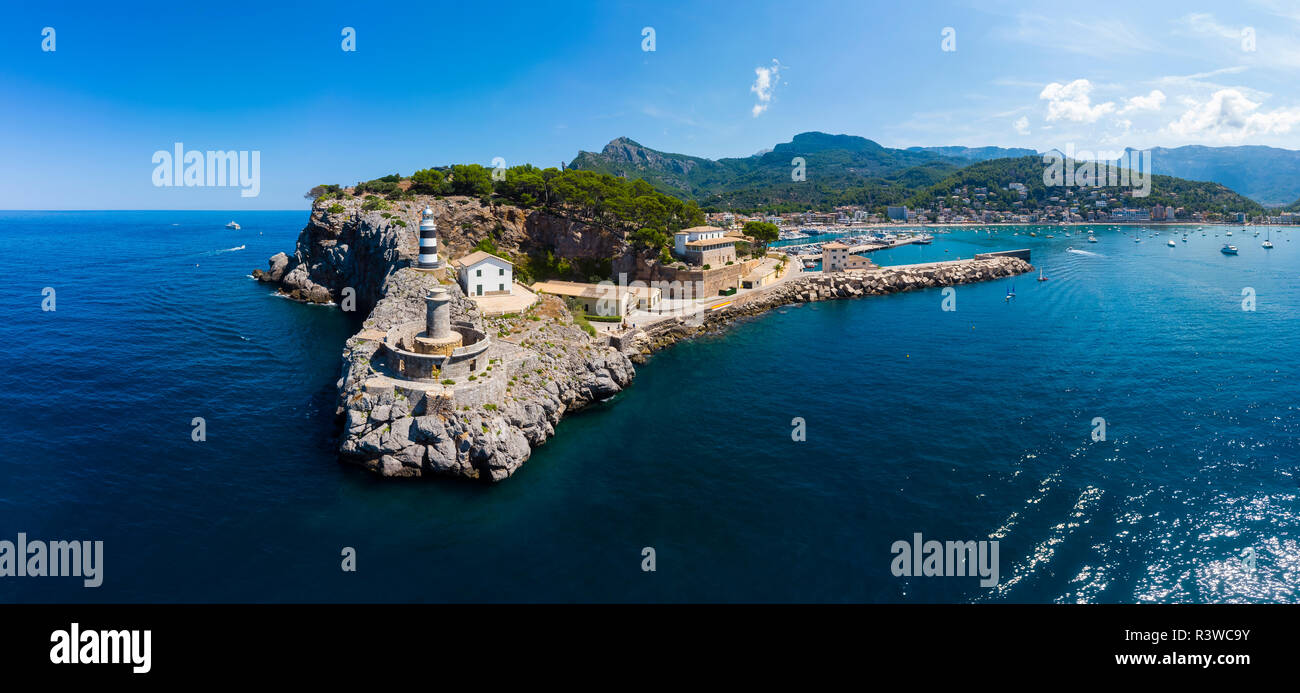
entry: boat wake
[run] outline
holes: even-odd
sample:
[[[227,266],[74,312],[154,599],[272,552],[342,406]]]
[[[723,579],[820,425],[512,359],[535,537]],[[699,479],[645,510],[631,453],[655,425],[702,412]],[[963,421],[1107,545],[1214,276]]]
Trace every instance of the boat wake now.
[[[243,250],[246,248],[246,245],[242,245],[230,248],[216,251],[217,253],[231,252]]]
[[[1097,257],[1104,257],[1103,255],[1094,252],[1078,249],[1072,248],[1068,248],[1067,252],[1088,256]]]

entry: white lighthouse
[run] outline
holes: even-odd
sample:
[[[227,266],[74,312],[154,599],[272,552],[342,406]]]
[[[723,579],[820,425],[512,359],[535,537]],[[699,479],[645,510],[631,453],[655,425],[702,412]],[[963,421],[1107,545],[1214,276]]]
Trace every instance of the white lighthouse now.
[[[437,252],[436,226],[433,217],[433,211],[427,205],[422,214],[420,225],[418,268],[423,269],[436,269],[441,267]]]

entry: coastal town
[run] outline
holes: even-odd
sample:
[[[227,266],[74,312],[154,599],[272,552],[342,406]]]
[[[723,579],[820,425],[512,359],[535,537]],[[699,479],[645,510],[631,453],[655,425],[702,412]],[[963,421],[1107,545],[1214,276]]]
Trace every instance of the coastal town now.
[[[1029,224],[1052,223],[1248,223],[1278,225],[1300,224],[1300,213],[1283,211],[1251,215],[1244,212],[1223,212],[1201,211],[1157,203],[1148,207],[1134,206],[1131,189],[1115,195],[1098,188],[1065,188],[1047,197],[1045,204],[1037,207],[1029,197],[1029,187],[1013,181],[1002,188],[985,186],[958,186],[926,208],[914,209],[904,205],[886,206],[883,214],[858,205],[838,206],[828,212],[810,211],[775,214],[748,214],[728,212],[712,212],[707,215],[709,223],[724,227],[754,221],[765,221],[786,229],[815,226],[861,227],[875,225],[906,225]]]

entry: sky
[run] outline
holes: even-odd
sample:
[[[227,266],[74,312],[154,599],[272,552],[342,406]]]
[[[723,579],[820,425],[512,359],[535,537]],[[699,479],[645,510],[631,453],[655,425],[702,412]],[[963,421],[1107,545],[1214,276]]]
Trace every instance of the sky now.
[[[863,136],[887,146],[992,145],[1095,152],[1155,146],[1261,144],[1300,150],[1300,0],[1253,0],[1199,5],[1178,1],[1060,3],[988,0],[943,2],[851,1],[499,2],[489,3],[220,3],[6,3],[0,41],[0,209],[306,209],[305,191],[320,183],[347,183],[453,163],[557,166],[623,135],[655,149],[712,158],[748,156],[810,130]],[[184,153],[245,151],[256,185],[188,185],[162,177],[157,152],[173,153],[179,142]],[[355,50],[345,50],[345,28],[352,28]]]

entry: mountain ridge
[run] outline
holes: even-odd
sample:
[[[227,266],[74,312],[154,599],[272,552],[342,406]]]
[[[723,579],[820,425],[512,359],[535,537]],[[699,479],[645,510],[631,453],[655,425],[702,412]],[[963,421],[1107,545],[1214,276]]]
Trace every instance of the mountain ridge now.
[[[599,152],[581,151],[567,167],[629,178],[640,178],[661,192],[692,200],[707,209],[762,209],[785,212],[839,205],[861,205],[876,207],[914,202],[938,183],[956,178],[966,168],[1000,160],[1038,158],[1041,153],[1025,148],[948,146],[891,148],[861,136],[810,131],[794,135],[791,140],[750,156],[714,159],[654,150],[628,137],[616,137]],[[1221,149],[1236,151],[1242,148],[1200,147],[1209,152],[1153,149],[1154,174],[1161,176],[1162,186],[1177,188],[1207,203],[1210,199],[1252,210],[1260,207],[1259,201],[1219,179],[1246,180],[1254,191],[1266,190],[1269,206],[1300,205],[1300,152],[1257,146],[1245,150],[1248,154],[1286,159],[1295,154],[1295,183],[1262,184],[1267,172],[1247,172],[1236,178],[1223,172]],[[1019,165],[989,169],[1020,174],[1029,169]],[[1197,166],[1194,160],[1196,153],[1211,164]],[[1186,186],[1185,181],[1204,183],[1200,186]],[[801,167],[805,180],[795,179]],[[1170,167],[1186,173],[1171,174]],[[1295,194],[1287,197],[1292,186]]]

